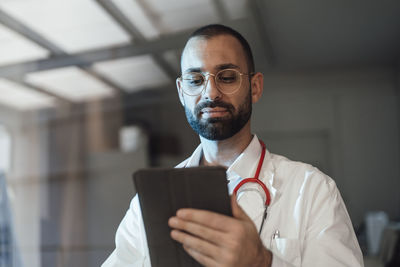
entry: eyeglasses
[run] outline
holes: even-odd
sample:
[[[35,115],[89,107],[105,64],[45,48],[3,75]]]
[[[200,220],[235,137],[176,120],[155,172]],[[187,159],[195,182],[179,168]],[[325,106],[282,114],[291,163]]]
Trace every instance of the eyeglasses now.
[[[235,69],[224,69],[219,71],[215,74],[209,73],[205,75],[199,72],[192,72],[184,73],[181,77],[177,78],[182,82],[182,89],[184,93],[190,96],[196,96],[202,94],[207,84],[209,79],[206,78],[206,76],[213,76],[217,88],[221,93],[226,94],[232,94],[236,92],[241,86],[242,80],[242,75],[253,75],[249,74],[242,73]]]

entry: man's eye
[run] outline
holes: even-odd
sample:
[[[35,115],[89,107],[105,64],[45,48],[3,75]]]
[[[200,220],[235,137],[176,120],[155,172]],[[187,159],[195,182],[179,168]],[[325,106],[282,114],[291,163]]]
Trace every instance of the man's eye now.
[[[222,75],[218,77],[218,80],[223,83],[231,83],[236,82],[237,79],[235,75]]]
[[[186,81],[187,86],[195,87],[200,86],[203,84],[204,80],[203,76],[201,74],[195,73],[189,73],[184,76],[185,83]]]
[[[193,78],[189,80],[189,84],[192,86],[198,86],[202,84],[203,80],[201,79],[193,79]]]

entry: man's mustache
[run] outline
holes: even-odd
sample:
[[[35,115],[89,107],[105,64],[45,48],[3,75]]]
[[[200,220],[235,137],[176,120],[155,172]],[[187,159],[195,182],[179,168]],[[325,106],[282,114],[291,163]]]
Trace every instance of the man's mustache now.
[[[215,100],[217,101],[209,101],[203,102],[199,104],[195,107],[194,114],[197,116],[201,113],[202,109],[207,108],[213,108],[220,107],[226,109],[229,113],[233,114],[233,113],[235,109],[233,105],[219,100]]]

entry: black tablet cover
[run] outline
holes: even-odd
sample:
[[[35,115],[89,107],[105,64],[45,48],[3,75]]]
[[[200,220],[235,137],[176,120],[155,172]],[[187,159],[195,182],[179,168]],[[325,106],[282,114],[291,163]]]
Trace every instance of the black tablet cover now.
[[[136,172],[133,176],[134,183],[138,194],[146,233],[152,267],[187,267],[202,266],[187,254],[179,243],[173,240],[170,236],[171,229],[168,225],[168,219],[176,214],[177,209],[189,207],[208,210],[231,216],[231,212],[230,199],[228,193],[226,174],[226,170],[221,167],[197,167],[193,168],[159,169],[143,169]]]

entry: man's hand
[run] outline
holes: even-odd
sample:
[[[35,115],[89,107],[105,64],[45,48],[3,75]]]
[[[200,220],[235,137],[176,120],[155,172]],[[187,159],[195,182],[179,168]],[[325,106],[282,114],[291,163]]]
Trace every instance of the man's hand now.
[[[227,266],[231,267],[254,266],[263,266],[270,267],[272,260],[272,253],[263,246],[258,234],[256,227],[252,221],[236,202],[236,196],[231,196],[233,218],[209,211],[192,209],[184,209],[178,210],[176,216],[169,219],[169,226],[174,229],[171,232],[171,237],[175,240],[183,244],[184,249],[196,260],[204,266]]]

